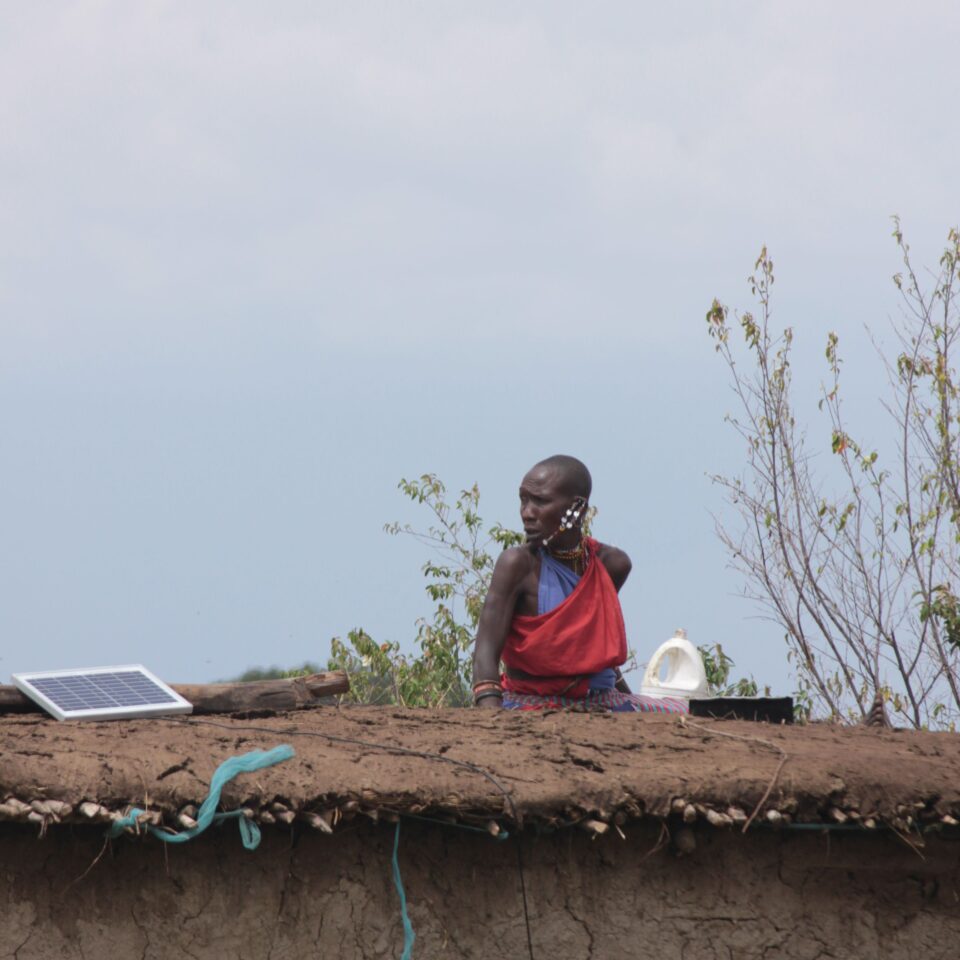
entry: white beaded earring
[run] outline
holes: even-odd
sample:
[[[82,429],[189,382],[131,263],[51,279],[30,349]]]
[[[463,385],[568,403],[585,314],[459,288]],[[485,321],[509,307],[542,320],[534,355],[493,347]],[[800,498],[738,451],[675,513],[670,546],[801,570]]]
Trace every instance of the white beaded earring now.
[[[580,509],[575,509],[572,505],[566,512],[560,524],[560,529],[563,530],[572,529],[577,526],[580,514]]]

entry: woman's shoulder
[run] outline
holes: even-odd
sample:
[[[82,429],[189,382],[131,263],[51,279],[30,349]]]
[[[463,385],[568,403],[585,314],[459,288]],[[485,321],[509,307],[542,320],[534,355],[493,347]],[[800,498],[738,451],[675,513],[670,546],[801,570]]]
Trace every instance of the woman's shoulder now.
[[[538,563],[538,557],[535,551],[526,545],[507,548],[501,553],[496,562],[494,571],[495,575],[510,577],[521,577],[530,572]]]
[[[632,563],[627,553],[621,549],[611,545],[594,541],[597,556],[610,575],[618,589],[626,579],[632,568]]]

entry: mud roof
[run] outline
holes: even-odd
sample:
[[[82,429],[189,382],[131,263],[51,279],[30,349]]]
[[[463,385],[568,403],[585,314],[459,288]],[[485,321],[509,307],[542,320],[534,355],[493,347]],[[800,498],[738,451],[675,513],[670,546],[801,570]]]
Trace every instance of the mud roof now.
[[[184,826],[205,795],[218,764],[241,753],[290,744],[296,756],[271,768],[238,777],[226,786],[221,802],[224,809],[245,808],[248,816],[266,823],[302,821],[326,832],[357,815],[389,820],[408,813],[483,825],[495,833],[498,824],[560,826],[583,821],[598,831],[642,816],[704,819],[719,827],[736,827],[756,811],[756,823],[848,823],[908,830],[928,822],[953,826],[960,817],[960,735],[815,724],[795,727],[641,714],[626,715],[332,707],[272,715],[60,723],[37,715],[0,717],[0,818],[37,823],[42,831],[63,821],[109,821],[138,805],[156,823]]]

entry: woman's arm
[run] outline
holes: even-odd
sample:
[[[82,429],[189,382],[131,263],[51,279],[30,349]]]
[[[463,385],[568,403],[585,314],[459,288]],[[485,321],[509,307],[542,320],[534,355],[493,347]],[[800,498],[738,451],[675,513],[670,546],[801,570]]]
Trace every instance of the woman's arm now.
[[[533,557],[529,550],[522,547],[505,550],[498,559],[478,622],[474,659],[474,684],[484,681],[499,681],[500,674],[499,669],[501,655],[525,577],[530,573]],[[479,707],[496,708],[502,705],[502,696],[487,695],[477,703]]]

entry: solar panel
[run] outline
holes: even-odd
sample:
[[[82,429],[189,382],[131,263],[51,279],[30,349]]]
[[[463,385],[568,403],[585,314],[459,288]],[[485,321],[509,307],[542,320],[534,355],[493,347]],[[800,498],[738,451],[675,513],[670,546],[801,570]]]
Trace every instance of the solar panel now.
[[[24,693],[57,719],[113,719],[147,717],[156,715],[190,713],[192,705],[140,664],[122,666],[12,674],[13,683]]]

